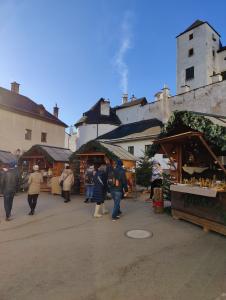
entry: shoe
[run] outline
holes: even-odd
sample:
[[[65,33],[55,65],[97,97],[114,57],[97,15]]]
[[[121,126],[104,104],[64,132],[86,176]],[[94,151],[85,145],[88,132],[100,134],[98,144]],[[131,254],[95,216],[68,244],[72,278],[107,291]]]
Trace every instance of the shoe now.
[[[120,209],[118,213],[120,216],[122,213],[122,211]]]
[[[112,217],[112,221],[116,221],[120,219],[120,218],[121,217],[117,216],[113,218]]]
[[[97,205],[97,203],[95,207],[94,217],[98,218],[103,216],[102,215],[100,212],[101,206],[102,205]]]
[[[5,221],[11,221],[12,220],[11,217],[7,217],[6,216]]]
[[[87,199],[85,199],[84,203],[88,203],[89,201],[88,197]]]
[[[66,203],[70,202],[70,200],[65,200],[64,203]]]
[[[30,211],[28,215],[34,215],[34,211]]]

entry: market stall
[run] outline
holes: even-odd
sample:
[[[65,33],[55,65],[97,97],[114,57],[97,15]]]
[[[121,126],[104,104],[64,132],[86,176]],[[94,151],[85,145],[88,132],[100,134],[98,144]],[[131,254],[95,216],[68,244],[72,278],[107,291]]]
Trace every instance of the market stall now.
[[[170,170],[171,178],[174,184],[170,185],[172,214],[176,219],[183,219],[202,226],[205,231],[211,230],[226,235],[226,139],[226,118],[210,115],[202,115],[189,112],[175,112],[173,116],[165,127],[165,131],[162,134],[154,143],[160,147],[158,151],[167,154],[170,160]]]
[[[104,142],[94,141],[90,141],[84,145],[77,151],[71,156],[70,160],[75,171],[77,167],[80,174],[80,193],[83,194],[84,192],[84,175],[88,165],[98,163],[98,164],[105,163],[112,165],[115,160],[121,159],[124,167],[126,171],[126,175],[130,191],[134,191],[135,181],[135,175],[136,157],[131,154],[121,147],[116,145],[114,145]]]
[[[43,145],[34,145],[26,152],[20,157],[19,164],[22,173],[26,174],[32,172],[33,165],[38,164],[39,168],[42,173],[44,181],[41,187],[41,191],[51,191],[55,194],[60,193],[60,189],[58,185],[58,179],[62,172],[64,168],[64,164],[69,162],[69,158],[72,154],[72,151],[68,149]]]

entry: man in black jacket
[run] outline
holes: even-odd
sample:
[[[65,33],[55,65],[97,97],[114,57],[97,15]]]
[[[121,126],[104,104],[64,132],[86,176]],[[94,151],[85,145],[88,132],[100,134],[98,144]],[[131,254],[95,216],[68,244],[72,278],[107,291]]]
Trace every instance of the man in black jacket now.
[[[114,221],[118,219],[119,219],[120,209],[120,202],[124,192],[124,196],[126,196],[128,191],[126,175],[125,176],[125,171],[122,167],[122,165],[123,165],[121,160],[118,160],[116,166],[113,170],[109,175],[110,187],[111,194],[114,201],[114,206],[112,214],[112,220]]]
[[[9,164],[9,168],[3,168],[0,179],[0,189],[4,197],[4,205],[6,216],[6,221],[10,221],[11,213],[13,202],[13,200],[14,196],[18,189],[19,185],[19,175],[16,164],[16,161],[14,161]]]

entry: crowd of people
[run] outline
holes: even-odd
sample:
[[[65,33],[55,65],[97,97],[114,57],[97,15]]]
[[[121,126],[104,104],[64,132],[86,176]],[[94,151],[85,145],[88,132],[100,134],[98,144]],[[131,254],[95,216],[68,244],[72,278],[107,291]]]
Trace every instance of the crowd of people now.
[[[111,216],[113,222],[119,219],[121,214],[120,203],[123,198],[127,196],[128,190],[126,174],[122,161],[118,160],[112,165],[106,162],[103,162],[99,164],[89,164],[85,173],[84,179],[85,189],[85,203],[91,202],[95,202],[95,208],[93,216],[96,218],[100,218],[105,214],[109,213],[105,206],[105,201],[110,194],[114,202],[113,210]],[[14,197],[19,188],[19,174],[16,162],[11,162],[8,166],[2,169],[0,173],[0,193],[2,193],[4,198],[4,207],[5,209],[6,221],[10,221]],[[28,180],[28,193],[27,198],[30,209],[29,215],[34,215],[38,199],[43,181],[43,177],[40,171],[38,165],[33,165],[33,173],[30,174]],[[69,164],[65,164],[65,167],[59,179],[59,184],[62,190],[62,197],[64,198],[64,202],[67,203],[71,201],[70,195],[72,187],[74,183],[74,176]],[[153,160],[152,175],[150,179],[151,189],[150,199],[153,197],[153,191],[155,187],[160,187],[162,183],[162,170],[159,161]]]

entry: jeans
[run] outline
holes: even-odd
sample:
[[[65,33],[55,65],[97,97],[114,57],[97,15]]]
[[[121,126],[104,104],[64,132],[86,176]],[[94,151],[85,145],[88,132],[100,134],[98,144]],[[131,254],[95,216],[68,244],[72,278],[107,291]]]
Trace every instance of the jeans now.
[[[92,199],[93,197],[94,185],[86,185],[86,199]]]
[[[28,195],[28,201],[31,211],[34,212],[37,202],[38,194],[31,194],[33,195]]]
[[[111,191],[111,194],[114,201],[114,206],[112,214],[112,218],[114,219],[115,218],[119,215],[120,211],[120,202],[122,198],[122,192],[120,191]]]
[[[15,193],[13,192],[5,194],[4,195],[4,206],[7,219],[8,218],[10,217],[13,203],[13,200]]]

